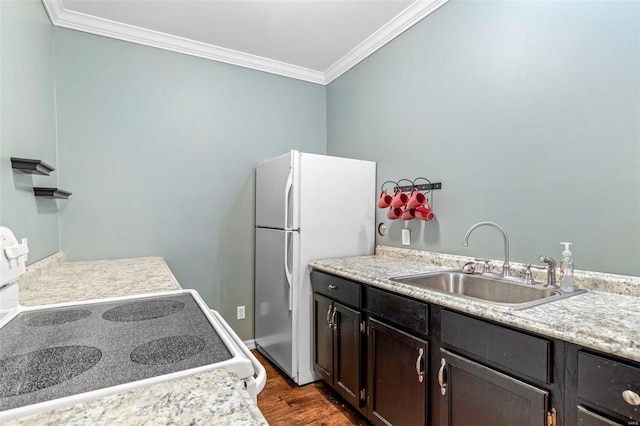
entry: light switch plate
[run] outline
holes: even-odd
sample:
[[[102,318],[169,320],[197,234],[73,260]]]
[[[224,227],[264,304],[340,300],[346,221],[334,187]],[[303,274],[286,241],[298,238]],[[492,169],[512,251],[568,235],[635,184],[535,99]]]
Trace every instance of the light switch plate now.
[[[402,229],[402,245],[410,245],[410,229],[406,228]]]

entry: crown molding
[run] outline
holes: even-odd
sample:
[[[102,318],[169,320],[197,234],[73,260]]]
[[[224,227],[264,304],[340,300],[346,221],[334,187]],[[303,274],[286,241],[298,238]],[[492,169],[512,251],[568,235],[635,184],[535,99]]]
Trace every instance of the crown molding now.
[[[60,0],[41,0],[50,19],[55,26],[76,30],[167,50],[253,69],[319,84],[325,84],[324,73],[274,60],[199,42],[192,40],[121,23],[77,12],[65,10]]]
[[[324,72],[324,85],[328,84],[343,74],[405,31],[449,1],[450,0],[417,0],[355,48]]]
[[[353,67],[380,48],[450,0],[417,0],[371,36],[356,47],[324,72],[310,69],[262,57],[203,43],[192,40],[113,21],[64,9],[61,0],[41,0],[53,25],[153,47],[203,58],[323,85],[328,84]]]

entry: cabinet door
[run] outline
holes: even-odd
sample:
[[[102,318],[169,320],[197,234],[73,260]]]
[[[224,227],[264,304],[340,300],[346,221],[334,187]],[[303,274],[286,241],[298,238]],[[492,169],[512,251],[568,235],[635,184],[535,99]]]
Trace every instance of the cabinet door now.
[[[426,424],[427,414],[427,382],[426,372],[428,348],[426,341],[412,336],[370,317],[368,324],[369,328],[368,348],[369,354],[368,393],[369,391],[368,416],[375,425],[405,425],[414,426]]]
[[[331,384],[333,383],[333,332],[331,318],[333,315],[333,305],[331,300],[314,292],[314,304],[313,308],[314,316],[314,349],[313,353],[314,359],[314,371],[322,377],[322,379]]]
[[[453,426],[484,426],[507,425],[538,426],[546,425],[547,416],[548,392],[540,389],[442,349],[441,350],[441,366],[437,379],[440,383],[442,408],[446,414],[447,424]]]
[[[363,335],[361,331],[362,316],[360,312],[349,308],[334,301],[335,316],[334,345],[334,385],[336,390],[351,404],[355,407],[360,407],[362,403],[360,396],[360,391],[364,389],[362,369],[362,347]]]

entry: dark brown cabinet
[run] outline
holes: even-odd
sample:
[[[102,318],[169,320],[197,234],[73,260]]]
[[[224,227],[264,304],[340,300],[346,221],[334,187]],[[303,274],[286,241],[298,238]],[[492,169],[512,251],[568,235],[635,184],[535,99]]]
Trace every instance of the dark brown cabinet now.
[[[314,273],[313,283],[314,291],[314,370],[344,398],[353,406],[364,411],[365,394],[364,383],[364,353],[365,324],[362,313],[358,310],[359,306],[359,284],[322,274]],[[342,302],[352,303],[356,305],[351,307]],[[327,297],[326,294],[336,297]],[[350,298],[355,294],[356,298]]]
[[[348,402],[359,410],[375,424],[403,426],[426,425],[428,421],[428,343],[426,339],[428,332],[428,308],[426,304],[379,290],[369,288],[366,295],[361,284],[315,270],[312,274],[312,285],[314,292],[314,370]]]
[[[336,314],[334,321],[334,387],[345,399],[355,407],[362,408],[364,401],[364,381],[362,360],[364,323],[361,313],[335,302],[334,307]]]
[[[507,425],[540,426],[552,424],[557,414],[551,407],[551,388],[554,383],[552,342],[541,337],[534,336],[454,312],[442,309],[440,319],[440,359],[432,363],[440,395],[439,424],[457,426],[473,424],[479,426]]]
[[[314,371],[329,383],[333,383],[333,324],[331,320],[333,313],[333,300],[315,293],[314,298]]]
[[[427,378],[428,358],[428,344],[426,340],[421,339],[371,318],[368,322],[369,331],[368,342],[368,417],[375,425],[425,425],[427,421],[427,396],[428,382]]]
[[[366,297],[366,309],[368,316],[368,355],[367,396],[368,417],[375,425],[424,425],[428,423],[429,353],[428,337],[429,331],[429,308],[427,304],[378,289],[368,287]]]
[[[577,345],[469,315],[319,271],[312,271],[312,282],[314,293],[314,369],[334,389],[376,425],[485,426],[505,425],[542,426],[640,426],[640,363],[587,349]]]
[[[545,426],[547,421],[548,392],[463,357],[442,349],[438,379],[441,392],[439,396],[444,406],[441,411],[443,415],[442,424],[454,426],[487,426],[504,425]]]
[[[577,354],[577,400],[574,406],[577,413],[577,425],[640,425],[640,367],[635,364],[579,350]]]

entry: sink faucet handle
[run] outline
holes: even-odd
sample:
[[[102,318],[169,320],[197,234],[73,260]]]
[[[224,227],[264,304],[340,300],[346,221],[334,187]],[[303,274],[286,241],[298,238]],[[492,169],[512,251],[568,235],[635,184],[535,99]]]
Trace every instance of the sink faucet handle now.
[[[490,263],[490,259],[486,258],[475,258],[474,260],[478,262],[484,262],[483,273],[489,273],[491,272]]]
[[[524,284],[530,285],[534,285],[535,281],[532,276],[531,269],[532,268],[544,270],[547,267],[540,265],[532,265],[531,263],[527,263],[525,266],[524,272]]]

